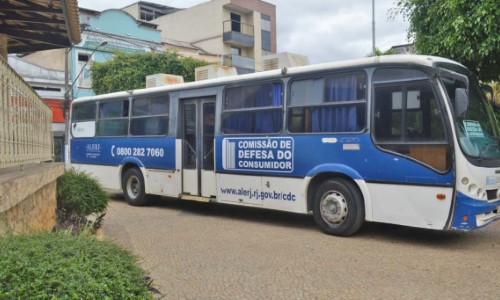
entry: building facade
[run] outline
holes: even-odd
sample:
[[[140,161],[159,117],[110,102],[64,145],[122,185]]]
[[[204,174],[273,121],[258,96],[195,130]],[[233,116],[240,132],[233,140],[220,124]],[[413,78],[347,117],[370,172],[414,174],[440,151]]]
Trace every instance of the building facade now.
[[[162,5],[155,3],[143,1],[139,1],[121,9],[127,12],[137,20],[150,21],[168,14],[177,12],[182,9],[173,7]]]
[[[9,56],[9,63],[38,94],[52,110],[52,130],[54,141],[54,152],[57,161],[62,160],[63,146],[65,135],[65,117],[64,110],[70,100],[75,98],[94,95],[92,88],[92,81],[89,70],[92,61],[103,62],[111,58],[114,52],[119,51],[127,53],[153,51],[162,51],[162,47],[160,33],[155,24],[139,21],[134,18],[124,11],[120,10],[108,10],[101,12],[80,8],[79,12],[81,31],[81,41],[77,44],[70,48],[39,51],[20,56]],[[68,64],[64,64],[67,58]]]
[[[236,67],[238,74],[250,73],[263,70],[263,56],[275,53],[277,49],[276,26],[276,9],[275,5],[259,0],[211,0],[186,9],[177,9],[140,1],[122,9],[140,20],[157,24],[161,34],[161,38],[164,43],[170,40],[182,41],[198,48],[203,51],[219,57],[219,61],[224,65]]]
[[[127,53],[158,51],[162,51],[160,31],[156,29],[156,25],[150,23],[137,20],[125,11],[113,9],[107,10],[100,12],[84,9],[80,9],[80,21],[82,28],[82,41],[73,47],[70,53],[71,71],[72,85],[71,89],[72,99],[81,97],[94,95],[92,88],[92,80],[90,74],[91,61],[102,62],[109,60],[116,51]]]

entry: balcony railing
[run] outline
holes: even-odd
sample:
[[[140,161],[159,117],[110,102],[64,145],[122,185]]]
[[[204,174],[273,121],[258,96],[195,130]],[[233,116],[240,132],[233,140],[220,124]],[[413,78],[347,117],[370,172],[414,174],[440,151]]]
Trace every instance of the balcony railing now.
[[[251,73],[255,72],[255,61],[253,58],[245,57],[233,54],[228,54],[223,56],[223,65],[225,66],[234,67],[236,68],[239,75],[244,74]]]
[[[51,122],[52,114],[50,109],[26,82],[10,67],[5,59],[0,56],[0,168],[15,166],[34,162],[49,161],[53,160],[53,142],[51,130]]]
[[[254,47],[254,26],[248,24],[242,23],[232,20],[228,20],[223,22],[223,41],[231,45],[239,47]]]

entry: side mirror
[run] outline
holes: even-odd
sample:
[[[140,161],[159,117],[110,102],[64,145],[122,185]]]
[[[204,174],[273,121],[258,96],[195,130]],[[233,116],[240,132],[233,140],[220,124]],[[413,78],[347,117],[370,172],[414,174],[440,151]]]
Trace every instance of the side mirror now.
[[[499,107],[499,103],[498,105],[495,100],[493,88],[489,85],[481,85],[481,88],[485,96],[488,101],[492,106]]]
[[[466,89],[462,88],[457,88],[455,91],[455,116],[458,117],[464,117],[467,111],[469,103],[469,101]]]

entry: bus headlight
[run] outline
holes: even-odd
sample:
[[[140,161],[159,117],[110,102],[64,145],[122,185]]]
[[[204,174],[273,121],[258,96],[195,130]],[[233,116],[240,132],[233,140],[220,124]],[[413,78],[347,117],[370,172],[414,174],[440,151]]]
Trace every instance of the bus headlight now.
[[[461,181],[463,185],[467,185],[469,183],[469,179],[467,177],[463,177]]]
[[[485,199],[485,193],[483,189],[479,188],[477,191],[477,197],[481,199]]]
[[[468,189],[469,193],[474,195],[475,194],[477,193],[477,186],[475,184],[471,184]]]

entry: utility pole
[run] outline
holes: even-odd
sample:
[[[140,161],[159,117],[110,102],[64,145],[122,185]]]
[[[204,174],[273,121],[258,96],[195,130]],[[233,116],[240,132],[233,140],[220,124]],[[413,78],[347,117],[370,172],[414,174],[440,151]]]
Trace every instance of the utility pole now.
[[[66,163],[68,162],[69,150],[69,131],[70,133],[69,114],[70,103],[69,94],[69,64],[68,60],[69,60],[68,54],[71,48],[67,48],[64,50],[65,70],[65,77],[64,75],[65,80],[64,87],[64,101],[63,105],[64,109],[64,113],[65,129],[64,134],[63,157],[63,161],[66,168],[70,166]]]
[[[372,54],[374,57],[376,52],[375,39],[375,0],[372,0]]]
[[[102,41],[100,44],[95,47],[89,56],[89,60],[83,65],[79,72],[73,80],[70,87],[69,84],[69,59],[68,55],[72,48],[67,48],[65,51],[65,83],[64,106],[65,130],[65,135],[64,142],[65,140],[64,155],[64,160],[66,163],[69,155],[69,149],[70,121],[70,103],[73,99],[73,89],[76,82],[84,70],[94,53],[101,47],[106,45],[107,43],[106,41]],[[70,92],[71,94],[71,100],[70,97]]]

